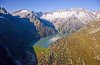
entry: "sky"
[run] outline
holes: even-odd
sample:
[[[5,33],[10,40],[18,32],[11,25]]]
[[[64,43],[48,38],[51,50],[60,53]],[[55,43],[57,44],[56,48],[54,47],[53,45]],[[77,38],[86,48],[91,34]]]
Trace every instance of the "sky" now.
[[[91,10],[100,10],[100,0],[0,0],[0,6],[5,8],[9,11],[11,12],[22,9],[26,9],[38,12],[40,11],[47,12],[55,10],[67,9],[72,8],[83,8]]]

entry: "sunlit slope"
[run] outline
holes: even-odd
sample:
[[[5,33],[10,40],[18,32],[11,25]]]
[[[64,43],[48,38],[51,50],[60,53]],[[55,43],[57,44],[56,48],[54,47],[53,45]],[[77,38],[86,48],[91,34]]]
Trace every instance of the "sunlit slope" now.
[[[47,61],[45,60],[42,61],[46,61],[44,62],[48,64],[46,65],[100,65],[100,20],[97,20],[88,24],[80,30],[78,31],[80,32],[75,33],[72,35],[68,37],[63,38],[57,41],[50,46],[51,51],[52,53],[48,55],[48,57],[46,55],[46,59],[47,58],[51,59]],[[43,64],[43,62],[39,62],[41,63]]]
[[[42,55],[47,54],[49,53],[49,49],[48,48],[44,48],[39,46],[34,46],[34,49],[36,53],[38,60],[41,56],[42,58]]]

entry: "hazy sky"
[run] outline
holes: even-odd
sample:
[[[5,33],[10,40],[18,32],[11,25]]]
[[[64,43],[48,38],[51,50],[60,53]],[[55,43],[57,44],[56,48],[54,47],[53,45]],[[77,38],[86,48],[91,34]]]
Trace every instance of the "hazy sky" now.
[[[7,10],[11,12],[11,11],[15,11],[21,9],[26,9],[36,11],[49,11],[62,9],[75,8],[84,8],[92,10],[100,10],[100,0],[0,0],[0,5],[1,7],[5,7]]]

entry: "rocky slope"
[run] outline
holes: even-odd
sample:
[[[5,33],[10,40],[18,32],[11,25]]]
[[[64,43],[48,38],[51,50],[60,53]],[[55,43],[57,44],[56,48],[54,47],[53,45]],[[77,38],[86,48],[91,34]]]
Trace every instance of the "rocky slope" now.
[[[60,33],[68,35],[66,34],[68,34],[72,33],[76,31],[88,23],[94,19],[100,18],[100,12],[98,11],[92,11],[81,8],[73,8],[69,9],[61,10],[51,12],[47,12],[42,15],[41,18],[48,20],[53,23],[56,28]]]
[[[28,18],[32,24],[33,23],[36,27],[36,31],[37,30],[39,35],[41,36],[39,37],[44,37],[57,34],[57,30],[56,30],[54,25],[50,22],[44,19],[40,19],[39,16],[41,16],[41,13],[37,13],[32,11],[26,10],[19,10],[11,14],[14,16],[19,16],[21,18]],[[37,18],[37,16],[38,16],[38,17]]]
[[[71,35],[72,36],[65,37],[61,39],[58,40],[49,47],[50,49],[49,53],[47,54],[43,53],[45,54],[42,54],[39,60],[39,65],[100,65],[100,43],[99,45],[100,41],[100,19],[98,20],[96,20],[87,24],[87,25],[77,32]]]

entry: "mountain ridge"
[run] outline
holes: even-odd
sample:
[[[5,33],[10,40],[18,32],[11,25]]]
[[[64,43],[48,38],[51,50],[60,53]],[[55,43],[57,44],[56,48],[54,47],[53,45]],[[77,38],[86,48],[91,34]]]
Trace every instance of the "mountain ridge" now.
[[[44,19],[40,19],[40,18],[36,16],[38,16],[37,13],[29,10],[19,10],[11,14],[14,16],[18,16],[22,18],[28,18],[30,21],[31,22],[35,25],[37,30],[42,38],[43,37],[44,37],[57,34],[57,32],[53,24],[50,22]]]

